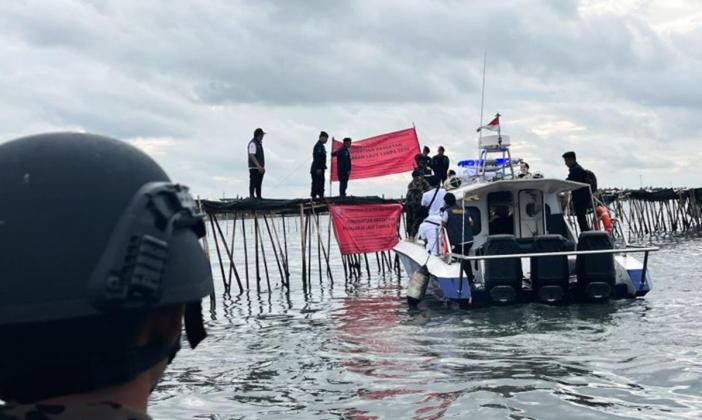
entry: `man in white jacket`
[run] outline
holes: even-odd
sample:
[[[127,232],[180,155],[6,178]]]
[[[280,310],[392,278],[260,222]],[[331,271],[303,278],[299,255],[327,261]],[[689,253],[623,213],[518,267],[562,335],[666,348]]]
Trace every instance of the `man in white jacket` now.
[[[438,243],[439,233],[442,223],[441,215],[437,214],[428,216],[420,225],[418,231],[418,238],[425,240],[425,248],[431,255],[439,255],[439,248]]]

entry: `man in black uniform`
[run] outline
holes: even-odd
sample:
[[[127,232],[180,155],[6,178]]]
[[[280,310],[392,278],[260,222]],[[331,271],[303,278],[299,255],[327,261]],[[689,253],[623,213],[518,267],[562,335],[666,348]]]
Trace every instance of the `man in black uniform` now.
[[[416,170],[418,170],[422,176],[426,177],[431,176],[431,157],[429,156],[430,152],[430,148],[424,145],[422,153],[416,155],[415,158]]]
[[[335,151],[331,155],[337,157],[337,172],[339,180],[339,195],[344,198],[345,196],[351,169],[351,153],[350,155],[351,138],[347,137],[343,139],[342,147]]]
[[[474,240],[472,227],[473,222],[469,214],[458,205],[454,194],[448,192],[444,197],[444,206],[441,214],[443,223],[447,230],[448,238],[452,248],[452,253],[460,255],[468,256]],[[461,265],[469,281],[472,282],[473,278],[472,268],[469,262],[462,260]]]
[[[158,380],[179,349],[182,324],[192,348],[205,337],[200,302],[213,291],[210,265],[198,240],[205,235],[204,221],[186,187],[172,183],[162,169],[149,157],[128,143],[90,134],[58,133],[26,137],[0,145],[0,235],[3,244],[0,260],[0,396],[0,419],[34,419],[57,420],[82,419],[147,419],[147,401]],[[47,199],[52,207],[47,218]]]
[[[254,132],[254,137],[248,144],[247,148],[249,173],[250,177],[249,192],[249,198],[261,198],[261,190],[263,177],[265,173],[265,158],[262,143],[263,136],[266,134],[261,128],[257,128]]]
[[[434,156],[431,160],[431,167],[435,175],[439,178],[442,183],[446,181],[449,165],[449,158],[444,155],[445,150],[443,146],[439,146],[438,150],[438,154]]]
[[[324,196],[325,170],[327,169],[326,162],[327,156],[325,146],[324,146],[328,139],[328,135],[325,131],[321,131],[318,140],[313,149],[313,160],[310,171],[312,181],[311,190],[311,199],[319,198],[323,198]]]
[[[587,211],[592,208],[592,199],[590,190],[587,186],[571,192],[574,211],[576,215],[579,227],[581,231],[590,231],[586,216]],[[571,151],[562,154],[565,164],[569,169],[569,173],[567,180],[575,181],[583,183],[590,184],[591,180],[587,170],[577,163],[575,152]]]

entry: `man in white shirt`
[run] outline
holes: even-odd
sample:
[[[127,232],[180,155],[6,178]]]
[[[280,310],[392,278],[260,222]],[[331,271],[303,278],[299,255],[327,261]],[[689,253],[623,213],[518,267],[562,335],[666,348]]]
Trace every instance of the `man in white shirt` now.
[[[423,194],[421,202],[421,205],[429,208],[428,215],[438,215],[441,213],[441,209],[444,205],[444,197],[447,191],[439,185],[441,181],[437,180],[438,184],[433,186],[433,188]]]
[[[440,227],[441,229],[442,220],[441,215],[438,214],[434,215],[430,215],[419,225],[417,238],[425,240],[425,248],[431,255],[439,255],[438,238]]]

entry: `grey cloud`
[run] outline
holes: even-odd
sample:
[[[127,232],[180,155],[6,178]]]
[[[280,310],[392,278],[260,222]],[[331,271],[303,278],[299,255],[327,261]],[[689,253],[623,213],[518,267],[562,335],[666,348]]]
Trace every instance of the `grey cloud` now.
[[[702,30],[665,34],[652,29],[650,16],[638,9],[624,15],[584,15],[575,0],[516,0],[488,3],[453,1],[318,1],[165,2],[106,1],[8,2],[0,4],[0,111],[3,121],[0,139],[39,130],[80,128],[126,139],[174,138],[158,157],[174,177],[192,185],[203,195],[220,196],[225,188],[229,196],[246,183],[245,161],[240,155],[255,126],[267,129],[271,168],[266,181],[269,188],[284,181],[295,195],[306,195],[310,147],[319,129],[360,138],[417,124],[422,144],[445,144],[455,158],[469,158],[475,151],[474,130],[478,123],[483,51],[489,51],[485,115],[503,112],[505,126],[523,146],[515,146],[552,174],[564,175],[559,156],[565,148],[577,148],[602,179],[631,184],[638,183],[637,169],[663,170],[671,161],[645,157],[649,151],[666,150],[677,160],[702,137],[697,115],[702,95],[697,79],[702,70],[702,56],[693,46],[702,41]],[[587,128],[583,131],[541,138],[528,126],[564,120]],[[385,185],[382,180],[352,183],[355,194],[387,189],[387,195],[403,193],[404,183]],[[681,176],[701,179],[698,169]],[[613,147],[602,148],[603,140]]]

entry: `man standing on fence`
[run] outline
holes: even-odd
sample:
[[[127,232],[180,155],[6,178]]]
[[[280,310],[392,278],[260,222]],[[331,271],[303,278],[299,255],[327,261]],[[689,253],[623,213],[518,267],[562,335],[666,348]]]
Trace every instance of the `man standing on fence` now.
[[[254,132],[254,137],[248,144],[247,148],[248,152],[248,165],[250,178],[249,189],[249,197],[261,199],[261,190],[263,177],[265,173],[265,160],[264,151],[262,145],[262,139],[266,133],[261,128],[257,128]]]
[[[313,149],[313,160],[310,171],[311,177],[311,199],[319,198],[323,198],[324,196],[325,170],[327,169],[326,162],[327,157],[325,145],[328,139],[328,135],[325,131],[321,131],[318,140]]]
[[[592,188],[584,187],[576,190],[571,193],[574,211],[576,215],[579,227],[582,232],[590,230],[586,216],[587,211],[592,208],[592,203],[591,188],[596,190],[596,182],[592,172],[585,169],[577,163],[575,152],[569,151],[562,155],[566,166],[569,168],[569,174],[567,180],[590,184]]]
[[[351,170],[351,153],[350,155],[351,138],[347,137],[343,139],[343,145],[336,151],[332,152],[332,156],[337,157],[337,172],[339,180],[339,194],[342,198],[346,196],[346,191]]]

